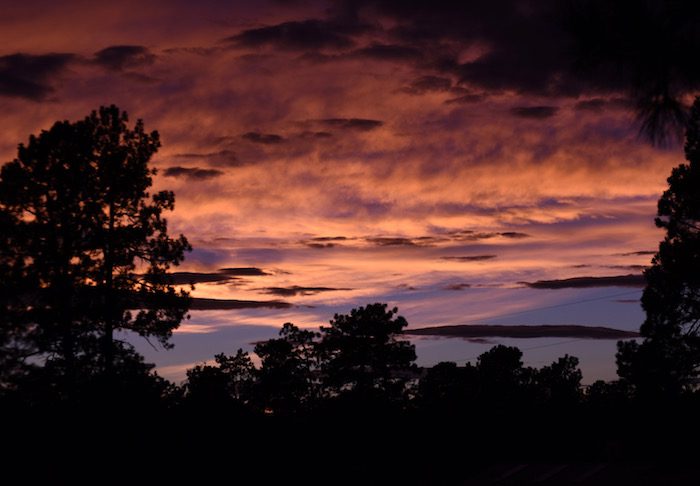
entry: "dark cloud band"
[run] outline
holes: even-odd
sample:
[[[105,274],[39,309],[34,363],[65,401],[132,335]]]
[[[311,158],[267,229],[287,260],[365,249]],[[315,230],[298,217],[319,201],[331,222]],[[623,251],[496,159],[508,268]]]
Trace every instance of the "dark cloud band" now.
[[[246,140],[255,143],[267,145],[278,144],[284,142],[285,140],[282,136],[275,134],[268,134],[257,132],[248,132],[241,136]]]
[[[488,254],[490,255],[483,255],[461,256],[449,256],[441,257],[442,260],[461,262],[473,262],[490,260],[496,258],[496,255]]]
[[[222,171],[214,169],[206,169],[195,167],[186,167],[177,166],[166,168],[163,173],[165,176],[172,177],[181,177],[190,180],[194,180],[201,181],[216,178],[224,174]]]
[[[313,50],[330,48],[335,49],[343,49],[352,47],[354,43],[347,34],[339,31],[347,29],[340,24],[328,21],[315,19],[287,22],[275,25],[245,30],[238,34],[224,39],[225,42],[241,47],[258,47],[265,46],[274,47],[285,50]]]
[[[268,287],[263,289],[264,292],[269,294],[287,297],[302,295],[303,296],[313,295],[324,292],[343,291],[353,290],[352,289],[344,288],[318,287],[310,287],[298,286],[285,287]]]
[[[116,71],[121,71],[132,68],[153,64],[157,57],[146,47],[138,45],[114,45],[101,50],[95,53],[95,63],[105,68]]]
[[[35,101],[42,101],[54,92],[55,78],[61,75],[77,57],[73,54],[67,53],[54,53],[38,55],[32,55],[20,53],[0,57],[0,96],[17,97],[29,99]]]
[[[510,111],[514,116],[522,118],[535,119],[545,119],[550,118],[556,115],[559,109],[554,106],[528,106],[526,107],[513,107]]]
[[[602,277],[577,277],[565,279],[547,280],[541,280],[534,282],[521,282],[525,285],[531,288],[542,289],[585,288],[600,287],[643,287],[647,284],[643,275],[637,275],[631,274],[629,275]]]
[[[452,326],[439,326],[427,328],[410,329],[404,332],[410,335],[421,335],[466,338],[487,337],[533,338],[561,337],[599,339],[626,339],[638,337],[639,333],[606,327],[590,326],[568,325],[454,325]]]

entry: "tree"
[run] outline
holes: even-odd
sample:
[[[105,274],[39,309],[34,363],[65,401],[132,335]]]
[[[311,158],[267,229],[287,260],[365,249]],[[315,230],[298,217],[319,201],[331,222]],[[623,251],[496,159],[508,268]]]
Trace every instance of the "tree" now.
[[[477,360],[476,368],[478,373],[480,385],[480,399],[489,406],[511,406],[522,398],[524,384],[527,380],[527,370],[523,368],[522,351],[516,347],[511,347],[503,345],[497,345],[479,356]]]
[[[189,402],[203,405],[208,408],[236,404],[243,406],[249,404],[254,384],[256,371],[248,353],[239,349],[234,356],[227,356],[223,353],[215,355],[215,362],[217,366],[205,365],[198,365],[191,369],[187,370],[187,381],[185,386]]]
[[[568,405],[572,405],[577,403],[581,400],[582,394],[581,386],[582,374],[578,367],[579,361],[576,357],[566,355],[559,358],[550,365],[545,366],[535,372],[535,388],[545,402],[558,407]]]
[[[351,310],[349,315],[335,314],[328,327],[321,327],[321,340],[318,345],[322,361],[321,366],[325,379],[324,383],[331,394],[351,393],[357,397],[384,397],[388,399],[401,399],[405,391],[406,385],[415,369],[415,346],[404,340],[396,339],[407,325],[407,321],[401,316],[397,316],[398,309],[387,310],[387,304],[377,303]]]
[[[419,383],[418,390],[418,398],[419,408],[430,411],[437,411],[444,414],[455,415],[463,414],[474,398],[478,384],[475,367],[468,363],[462,367],[453,362],[440,362],[426,370]]]
[[[115,331],[129,330],[147,338],[153,337],[166,348],[172,332],[184,317],[188,307],[188,294],[183,291],[176,292],[168,283],[166,273],[170,266],[179,264],[190,247],[185,237],[169,238],[163,212],[174,209],[174,194],[164,190],[151,196],[148,192],[155,170],[147,166],[160,144],[158,132],[147,133],[141,120],[129,128],[127,114],[114,106],[100,108],[79,122],[57,122],[50,129],[30,138],[27,145],[19,144],[17,158],[3,166],[0,175],[0,216],[7,227],[10,249],[3,250],[1,270],[19,282],[21,290],[8,305],[24,320],[22,329],[12,333],[16,339],[31,345],[35,353],[47,359],[60,361],[68,382],[77,369],[79,355],[98,350],[106,375],[112,375],[115,358]],[[3,317],[3,330],[12,329],[12,323]]]
[[[285,323],[279,333],[280,338],[272,339],[256,344],[254,351],[261,360],[261,367],[257,374],[258,378],[257,391],[258,398],[263,408],[274,413],[292,413],[304,407],[317,398],[318,380],[317,381],[318,361],[316,347],[317,332],[302,330],[290,323]]]
[[[646,319],[640,330],[644,340],[640,345],[635,342],[623,342],[618,344],[618,371],[621,377],[629,381],[642,393],[677,395],[694,384],[700,364],[700,189],[700,98],[695,99],[686,133],[685,155],[688,163],[674,168],[668,180],[669,187],[659,200],[656,225],[666,230],[666,235],[652,261],[652,266],[644,272],[647,284],[642,297],[642,305],[646,313]]]

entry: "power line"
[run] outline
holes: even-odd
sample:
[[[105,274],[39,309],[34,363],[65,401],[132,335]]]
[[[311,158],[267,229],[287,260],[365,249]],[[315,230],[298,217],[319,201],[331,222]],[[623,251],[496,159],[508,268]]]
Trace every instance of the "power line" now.
[[[503,314],[492,317],[484,318],[477,318],[465,321],[461,324],[471,324],[488,320],[498,319],[506,317],[510,317],[537,311],[557,308],[602,300],[629,295],[640,292],[640,290],[635,290],[616,294],[587,299],[546,306],[542,306]]]

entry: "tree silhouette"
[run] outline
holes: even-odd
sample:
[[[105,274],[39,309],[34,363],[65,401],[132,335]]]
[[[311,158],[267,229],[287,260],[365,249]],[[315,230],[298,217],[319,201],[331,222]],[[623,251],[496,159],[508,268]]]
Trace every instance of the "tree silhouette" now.
[[[574,404],[580,401],[582,394],[581,386],[582,374],[578,367],[579,362],[578,358],[567,355],[559,358],[550,365],[543,367],[535,372],[535,385],[537,392],[541,395],[543,400],[555,406],[561,406]]]
[[[319,335],[316,331],[302,330],[290,323],[285,323],[279,333],[280,338],[272,339],[256,344],[254,351],[261,360],[261,367],[258,373],[258,380],[256,394],[263,408],[274,413],[291,413],[299,410],[317,397],[318,383],[317,377],[318,365],[318,360],[315,341]]]
[[[419,407],[431,411],[446,412],[452,415],[464,412],[470,401],[473,401],[477,391],[478,381],[475,367],[468,363],[463,367],[459,367],[455,362],[441,362],[426,370],[425,375],[419,380],[418,393]]]
[[[618,366],[620,376],[630,381],[642,392],[646,390],[651,393],[675,394],[692,385],[700,365],[700,190],[700,98],[696,98],[686,133],[685,155],[688,162],[675,168],[668,179],[669,187],[659,200],[656,225],[666,230],[666,235],[652,261],[652,266],[644,272],[647,284],[642,297],[642,303],[647,318],[639,330],[645,339],[641,345],[634,342],[619,343]]]
[[[8,230],[9,250],[3,249],[1,270],[19,282],[21,292],[14,292],[12,302],[3,305],[13,307],[14,315],[22,315],[23,327],[12,335],[18,340],[31,343],[36,353],[61,363],[67,383],[76,372],[82,354],[97,353],[101,358],[103,370],[108,377],[113,373],[116,349],[114,335],[115,331],[128,330],[147,338],[154,337],[166,348],[172,331],[187,313],[188,293],[171,288],[165,277],[168,268],[179,263],[190,248],[185,237],[169,238],[163,212],[174,209],[173,192],[162,191],[151,196],[148,192],[155,170],[148,167],[148,162],[160,145],[158,132],[145,132],[141,119],[130,129],[127,114],[114,106],[100,108],[79,122],[57,122],[50,129],[30,138],[28,144],[19,146],[17,158],[3,166],[0,175],[0,215]],[[3,330],[12,330],[12,323],[4,319]]]
[[[330,393],[335,394],[351,393],[357,397],[371,397],[379,395],[388,399],[398,399],[402,397],[411,372],[415,369],[415,347],[407,341],[396,339],[407,325],[407,321],[402,317],[397,315],[398,309],[387,310],[387,305],[377,303],[351,310],[349,315],[335,314],[328,327],[321,327],[321,340],[318,346],[322,361],[321,367],[324,374],[324,383]]]
[[[188,401],[202,407],[209,408],[236,405],[246,406],[250,400],[255,379],[256,370],[248,354],[239,349],[235,355],[227,356],[223,353],[215,355],[215,362],[217,366],[205,365],[198,365],[191,369],[187,370],[187,381],[185,385]]]
[[[529,381],[528,370],[523,367],[522,352],[516,347],[511,347],[503,345],[497,345],[479,356],[477,360],[476,368],[479,376],[479,384],[481,399],[490,406],[507,407],[522,399],[523,385]]]

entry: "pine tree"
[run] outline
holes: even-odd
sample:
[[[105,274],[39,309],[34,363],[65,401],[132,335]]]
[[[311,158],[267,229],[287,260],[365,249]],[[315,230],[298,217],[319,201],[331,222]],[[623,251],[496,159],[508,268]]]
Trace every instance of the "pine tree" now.
[[[21,288],[8,304],[24,324],[15,336],[32,347],[37,355],[62,365],[67,383],[88,359],[107,375],[112,375],[116,352],[123,346],[115,344],[115,332],[130,331],[168,347],[171,334],[187,313],[188,293],[176,290],[168,284],[166,273],[170,266],[179,264],[190,247],[185,237],[170,238],[163,213],[174,209],[173,192],[162,191],[152,195],[148,193],[155,170],[147,165],[160,146],[158,132],[147,133],[141,120],[129,128],[127,115],[115,106],[103,107],[78,122],[57,122],[50,129],[30,138],[28,144],[19,146],[17,158],[3,166],[0,175],[0,213],[10,232],[5,236],[12,248],[3,250],[2,273],[11,275]],[[10,323],[5,319],[2,329],[9,329]]]

